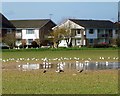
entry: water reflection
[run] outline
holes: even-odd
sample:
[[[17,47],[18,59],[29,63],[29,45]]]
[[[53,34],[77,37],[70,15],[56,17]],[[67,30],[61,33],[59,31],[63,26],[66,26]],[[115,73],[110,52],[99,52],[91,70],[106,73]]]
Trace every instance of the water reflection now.
[[[116,69],[120,68],[120,62],[106,62],[108,61],[104,62],[87,62],[81,63],[83,62],[75,61],[77,62],[73,63],[60,62],[56,64],[53,64],[49,62],[43,62],[43,64],[30,64],[32,63],[22,64],[17,66],[18,68],[18,69],[22,70],[20,69],[25,70],[29,70],[44,69],[48,69],[63,70],[70,69],[83,70],[81,69],[88,70],[96,70],[111,69]]]

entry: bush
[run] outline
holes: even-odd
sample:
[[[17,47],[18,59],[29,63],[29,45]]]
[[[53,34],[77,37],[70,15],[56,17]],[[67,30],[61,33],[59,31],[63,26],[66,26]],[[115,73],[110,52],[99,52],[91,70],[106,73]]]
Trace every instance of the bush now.
[[[26,48],[28,46],[26,45],[22,45],[22,44],[18,47],[21,48]]]
[[[96,44],[92,47],[97,48],[106,48],[110,47],[109,44]]]
[[[119,48],[120,46],[120,38],[117,38],[116,40],[116,44]]]
[[[31,47],[35,48],[39,47],[39,46],[35,40],[34,42],[33,40],[32,45]]]

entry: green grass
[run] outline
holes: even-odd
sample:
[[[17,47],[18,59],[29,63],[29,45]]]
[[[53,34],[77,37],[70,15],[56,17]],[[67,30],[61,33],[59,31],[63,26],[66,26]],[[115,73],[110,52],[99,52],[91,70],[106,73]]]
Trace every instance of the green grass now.
[[[44,71],[42,69],[38,70],[26,71],[12,70],[8,70],[4,69],[2,73],[2,93],[5,94],[117,94],[118,92],[118,70],[113,70],[89,71],[85,72],[84,70],[81,74],[76,73],[76,70],[65,70],[65,72],[63,73],[55,73],[55,70],[51,69],[50,71],[45,74],[41,73]],[[39,49],[37,50],[33,49],[30,49],[26,50],[3,50],[2,54],[2,58],[4,59],[11,58],[34,58],[32,57],[39,58],[45,58],[43,57],[52,58],[69,57],[74,58],[72,57],[87,58],[92,58],[93,61],[97,61],[100,56],[102,56],[106,58],[109,57],[118,57],[118,49],[76,49],[57,49],[59,50],[53,49]],[[3,63],[3,66],[11,66],[14,64],[18,64],[12,61],[10,62]]]
[[[36,49],[31,50],[33,49],[29,49],[27,50],[17,50],[3,51],[2,54],[3,59],[12,58],[34,58],[32,57],[39,58],[46,58],[44,57],[51,58],[55,58],[66,57],[71,58],[69,57],[73,58],[76,57],[83,58],[85,59],[90,58],[94,61],[96,61],[100,58],[98,57],[103,57],[107,58],[108,57],[113,57],[111,58],[116,57],[118,57],[118,50],[116,49],[117,50],[113,49],[115,50],[111,49],[104,49],[106,50],[100,49],[95,49],[97,50],[92,49],[88,50],[87,48],[87,50],[83,49],[82,51],[82,49],[78,50],[72,50],[74,49],[70,50],[66,49],[65,50],[61,49],[63,50],[57,49],[59,50],[53,49],[54,50],[45,49],[47,50],[43,49],[37,50],[38,49],[34,50]]]
[[[118,92],[118,79],[117,70],[98,71],[82,72],[84,73],[79,74],[74,71],[70,72],[72,71],[67,70],[66,72],[62,73],[55,73],[54,70],[52,70],[45,74],[40,70],[32,71],[24,71],[10,70],[6,70],[8,71],[3,71],[3,79],[2,77],[3,83],[2,82],[3,90],[3,94],[117,94]]]

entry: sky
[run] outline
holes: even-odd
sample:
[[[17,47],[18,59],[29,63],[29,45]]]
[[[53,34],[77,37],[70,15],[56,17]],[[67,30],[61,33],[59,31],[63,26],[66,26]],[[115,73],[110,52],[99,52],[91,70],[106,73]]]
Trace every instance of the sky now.
[[[3,2],[118,2],[120,0],[0,0]]]
[[[13,20],[30,19],[51,19],[56,23],[58,24],[59,23],[66,19],[70,18],[73,19],[93,19],[106,20],[117,21],[118,13],[118,2],[2,2],[2,12],[9,20]]]

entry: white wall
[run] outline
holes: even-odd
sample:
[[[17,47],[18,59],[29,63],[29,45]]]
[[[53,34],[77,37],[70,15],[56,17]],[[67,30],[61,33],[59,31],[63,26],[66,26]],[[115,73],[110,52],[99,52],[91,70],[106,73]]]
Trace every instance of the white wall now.
[[[86,40],[83,40],[83,45],[86,45]]]
[[[89,34],[89,29],[86,29],[86,38],[89,39],[96,39],[97,37],[97,29],[92,29],[94,30],[94,34]]]
[[[16,40],[15,44],[16,46],[20,46],[22,44],[21,40],[19,41],[20,40]]]
[[[85,28],[69,20],[67,20],[67,21],[57,26],[53,27],[54,30],[56,27],[62,28],[63,27],[73,29],[83,29]]]
[[[26,34],[26,29],[23,29],[22,32],[22,39],[31,39],[36,40],[34,39],[39,39],[39,29],[35,29],[34,32],[34,34]]]
[[[61,40],[61,43],[57,46],[60,47],[68,47],[66,41],[67,40]]]
[[[112,36],[113,34],[113,39],[117,38],[118,36],[118,34],[115,34],[115,31],[117,30],[113,30],[112,34],[113,32]]]

